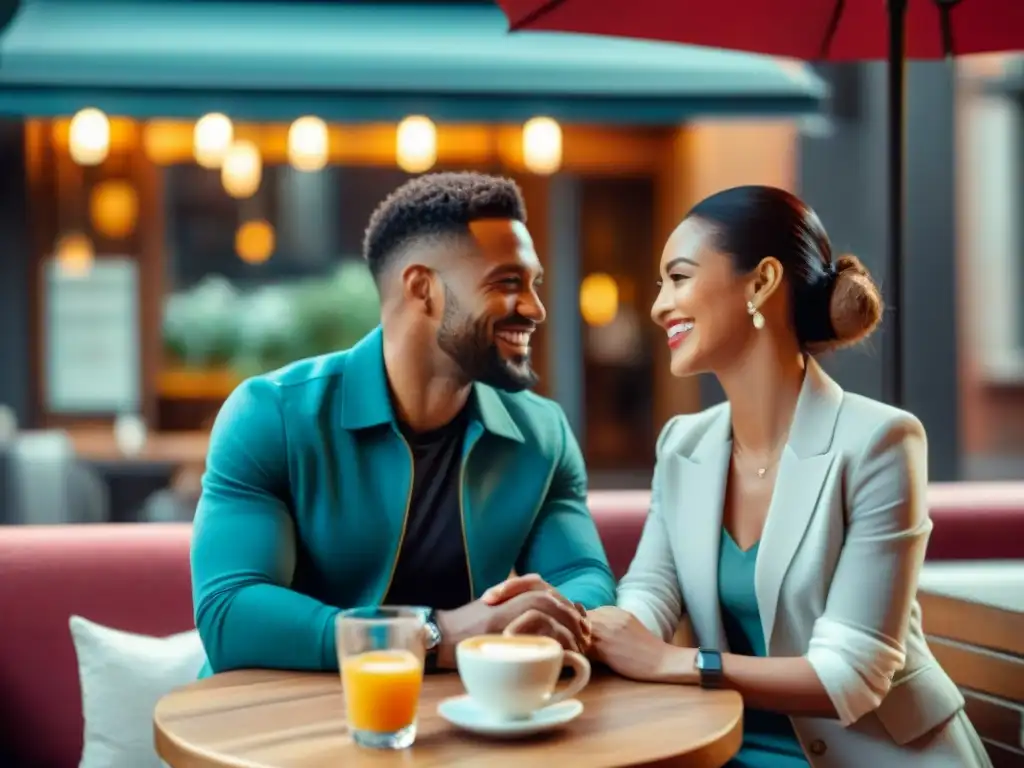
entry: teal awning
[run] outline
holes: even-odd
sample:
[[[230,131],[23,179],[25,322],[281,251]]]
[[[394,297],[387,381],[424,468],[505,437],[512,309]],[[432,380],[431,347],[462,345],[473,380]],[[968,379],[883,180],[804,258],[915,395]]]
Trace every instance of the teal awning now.
[[[121,116],[193,118],[210,111],[223,111],[238,119],[288,119],[307,113],[348,121],[392,121],[415,112],[450,121],[519,121],[539,113],[572,122],[672,124],[696,115],[796,114],[816,111],[826,88],[808,67],[754,55],[669,44],[572,35],[508,33],[504,15],[491,5],[359,4],[312,2],[121,0],[22,0],[20,9],[0,36],[0,114],[45,116],[68,115],[87,105]]]

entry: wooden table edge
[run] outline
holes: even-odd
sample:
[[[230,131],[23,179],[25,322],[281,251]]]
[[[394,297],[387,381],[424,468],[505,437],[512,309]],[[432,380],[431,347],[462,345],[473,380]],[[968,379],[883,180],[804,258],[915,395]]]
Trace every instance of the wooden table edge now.
[[[215,756],[205,751],[182,742],[164,730],[158,711],[154,710],[153,722],[154,746],[158,757],[171,768],[209,768],[207,766],[230,765],[234,768],[251,768],[246,764],[241,762],[233,763],[228,762],[231,758],[223,759],[219,756]]]
[[[724,727],[717,732],[706,736],[704,742],[682,756],[673,756],[660,762],[641,764],[647,768],[658,768],[678,765],[685,759],[687,768],[722,768],[740,751],[743,738],[744,710],[742,698],[739,693],[731,690],[721,692],[728,693],[739,700],[739,711],[731,724]]]
[[[677,768],[684,760],[687,768],[721,768],[739,752],[743,736],[743,702],[738,692],[717,690],[718,695],[727,694],[738,700],[740,707],[732,722],[716,731],[706,734],[703,740],[684,755],[672,755],[639,763],[631,763],[629,768]],[[184,742],[170,734],[164,727],[161,706],[167,698],[200,681],[196,681],[188,685],[177,688],[164,695],[157,703],[153,713],[154,746],[159,757],[171,768],[270,768],[263,764],[223,755]],[[208,679],[219,677],[215,675]]]

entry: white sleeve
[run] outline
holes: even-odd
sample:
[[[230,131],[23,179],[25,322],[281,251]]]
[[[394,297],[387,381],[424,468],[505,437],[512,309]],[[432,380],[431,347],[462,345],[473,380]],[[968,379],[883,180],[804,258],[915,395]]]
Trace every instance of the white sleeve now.
[[[806,656],[824,686],[844,726],[850,725],[879,706],[891,687],[892,678],[905,664],[905,638],[932,525],[927,512],[927,452],[925,431],[918,420],[906,413],[876,432],[851,477],[846,538],[828,594],[824,613],[815,623]]]

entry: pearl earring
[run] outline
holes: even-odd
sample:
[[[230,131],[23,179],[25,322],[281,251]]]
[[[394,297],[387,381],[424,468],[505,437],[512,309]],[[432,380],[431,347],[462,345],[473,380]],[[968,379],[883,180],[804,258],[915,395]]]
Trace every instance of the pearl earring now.
[[[765,320],[764,317],[753,303],[752,301],[747,301],[747,309],[748,313],[751,317],[752,323],[755,329],[759,330],[763,328],[765,324]]]

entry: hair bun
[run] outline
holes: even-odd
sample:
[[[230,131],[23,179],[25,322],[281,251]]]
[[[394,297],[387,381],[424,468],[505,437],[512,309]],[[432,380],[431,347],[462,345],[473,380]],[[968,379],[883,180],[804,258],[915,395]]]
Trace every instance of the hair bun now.
[[[867,270],[856,256],[851,254],[843,254],[836,258],[834,265],[835,271],[837,275],[844,273],[851,273],[859,275],[870,276]]]
[[[882,296],[867,270],[855,255],[846,254],[838,257],[834,262],[835,275],[829,302],[829,315],[835,339],[827,347],[834,349],[856,344],[871,334],[881,321],[884,307]]]

